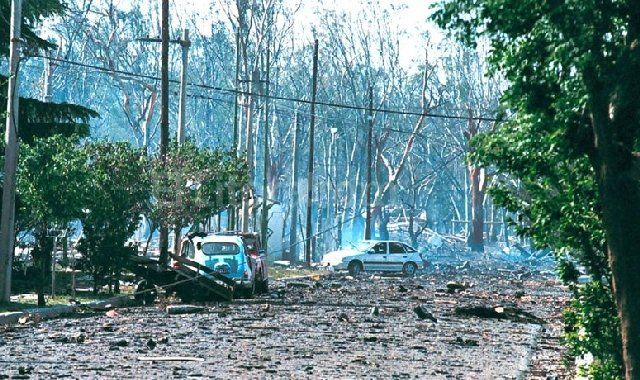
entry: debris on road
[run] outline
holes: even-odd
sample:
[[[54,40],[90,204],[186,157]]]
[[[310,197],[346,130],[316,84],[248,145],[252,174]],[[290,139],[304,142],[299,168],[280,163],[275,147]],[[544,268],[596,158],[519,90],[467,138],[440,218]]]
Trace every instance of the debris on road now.
[[[171,315],[184,314],[200,313],[205,311],[208,309],[203,306],[189,305],[170,305],[166,307],[166,313]]]
[[[110,318],[115,318],[120,316],[119,312],[115,309],[113,309],[106,312],[105,315]]]
[[[570,293],[554,278],[535,268],[528,268],[529,278],[520,280],[514,272],[522,269],[518,264],[478,260],[459,273],[455,264],[411,277],[375,275],[354,277],[334,273],[316,280],[293,280],[311,286],[288,286],[286,281],[270,281],[270,293],[253,299],[203,304],[119,309],[119,318],[110,318],[104,313],[89,314],[82,318],[47,320],[37,324],[0,327],[0,354],[6,363],[0,370],[0,377],[17,375],[19,366],[33,365],[32,378],[72,377],[77,378],[158,378],[162,377],[251,378],[359,378],[364,373],[371,378],[523,378],[540,380],[551,374],[560,378],[570,378],[572,372],[563,365],[562,314]],[[176,317],[168,312],[167,307],[199,307],[208,310]],[[447,283],[465,284],[465,291],[447,292]]]
[[[479,344],[478,340],[472,339],[465,339],[461,337],[456,337],[456,339],[450,343],[452,344],[467,347],[475,347],[479,346]]]
[[[413,310],[418,317],[418,318],[423,320],[427,319],[435,323],[437,323],[437,319],[433,316],[433,314],[426,309],[423,305],[419,305],[415,307],[414,306]]]
[[[461,306],[455,308],[455,314],[459,316],[484,318],[503,319],[507,319],[514,322],[538,324],[544,324],[545,322],[541,319],[530,313],[518,308],[512,307],[495,306],[491,307],[485,306]]]
[[[140,361],[163,362],[172,362],[176,361],[183,362],[204,362],[204,359],[196,357],[178,356],[155,356],[151,357],[139,357],[136,359]]]
[[[463,291],[468,289],[472,287],[473,285],[467,282],[459,282],[451,281],[446,284],[448,294],[449,293],[455,293],[459,291]]]

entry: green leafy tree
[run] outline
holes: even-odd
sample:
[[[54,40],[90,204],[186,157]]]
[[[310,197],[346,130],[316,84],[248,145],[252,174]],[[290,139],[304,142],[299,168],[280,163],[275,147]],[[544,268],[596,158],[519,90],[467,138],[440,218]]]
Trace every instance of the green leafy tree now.
[[[174,145],[169,149],[165,161],[159,160],[152,161],[150,169],[151,190],[152,196],[150,218],[155,223],[170,226],[177,232],[184,226],[200,223],[218,211],[230,205],[236,205],[240,202],[239,193],[248,179],[246,160],[237,158],[235,153],[196,147],[193,143],[188,142],[180,146]]]
[[[472,158],[484,165],[492,165],[500,174],[490,191],[495,202],[519,215],[526,223],[514,224],[519,233],[530,236],[538,247],[554,247],[557,256],[559,272],[563,280],[573,292],[573,300],[565,315],[567,341],[574,356],[590,353],[594,356],[594,363],[588,368],[593,378],[614,378],[621,375],[622,355],[618,320],[611,285],[611,273],[607,263],[605,239],[593,173],[588,161],[572,153],[565,136],[551,136],[516,116],[512,121],[499,125],[493,132],[480,135],[474,142],[476,149]],[[576,262],[582,264],[595,281],[580,287],[577,283],[579,273],[575,266]]]
[[[42,155],[47,152],[47,147],[35,142],[37,138],[44,138],[56,135],[73,136],[81,137],[89,134],[88,120],[98,115],[93,111],[81,106],[64,103],[59,104],[42,102],[36,99],[20,98],[18,121],[18,136],[20,142],[33,145],[21,150],[23,154],[31,155],[20,163],[42,160],[51,163]],[[34,258],[39,269],[35,280],[39,295],[39,305],[44,303],[43,286],[44,288],[46,259],[51,249],[51,239],[45,239],[47,226],[62,222],[58,219],[45,220],[41,218],[52,215],[42,209],[20,210],[21,205],[29,205],[19,192],[16,199],[17,209],[17,226],[23,225],[33,229],[37,242],[34,251]],[[53,48],[54,44],[39,37],[36,31],[41,21],[45,18],[60,14],[65,11],[65,5],[59,0],[24,0],[22,6],[22,21],[21,28],[23,52],[27,54]],[[5,0],[0,3],[0,56],[7,58],[9,54],[10,1]],[[0,74],[0,115],[5,115],[7,102],[7,77]],[[64,149],[61,141],[57,140],[48,152],[54,154],[61,154],[54,149]],[[38,191],[44,194],[53,189],[28,189],[28,196],[35,195]],[[28,176],[41,169],[30,167],[20,171]],[[31,177],[28,181],[38,182]],[[64,204],[66,200],[58,203]]]
[[[605,274],[605,292],[612,290],[619,319],[623,364],[624,370],[612,375],[634,379],[640,377],[640,284],[637,280],[637,270],[640,266],[640,224],[636,221],[640,212],[640,185],[639,156],[635,153],[640,132],[640,82],[636,79],[640,68],[640,3],[631,1],[584,1],[572,0],[544,2],[531,0],[443,0],[434,16],[441,26],[451,29],[460,40],[472,45],[479,36],[490,44],[490,61],[492,68],[505,76],[509,85],[502,102],[515,121],[499,128],[497,134],[522,132],[507,141],[504,154],[492,153],[491,163],[501,164],[518,176],[525,172],[527,182],[542,170],[542,175],[562,174],[560,178],[543,177],[536,191],[524,194],[524,204],[513,206],[536,211],[530,225],[560,226],[563,231],[545,229],[548,236],[563,234],[565,239],[586,240],[579,249],[569,245],[587,262],[593,262],[594,275]],[[519,152],[527,159],[509,162]],[[543,204],[550,196],[559,203],[550,205]],[[606,280],[609,264],[611,281]],[[553,197],[559,190],[567,193]]]
[[[126,241],[135,231],[139,217],[144,210],[150,195],[148,182],[145,174],[146,158],[141,150],[134,150],[126,143],[100,143],[87,144],[84,149],[87,159],[85,170],[90,173],[85,188],[89,195],[83,205],[83,214],[81,218],[83,233],[78,249],[83,255],[81,267],[93,276],[95,294],[106,279],[118,280],[126,260],[132,252],[132,248],[125,246]],[[116,292],[120,291],[116,284]]]
[[[34,99],[20,98],[19,117],[19,136],[23,142],[30,143],[37,137],[46,137],[55,134],[74,135],[88,135],[89,131],[88,119],[99,116],[93,111],[81,106],[65,103],[47,103]],[[61,0],[24,0],[22,7],[22,26],[21,30],[23,51],[28,54],[54,48],[55,44],[39,37],[36,32],[41,21],[46,18],[61,14],[67,9]],[[0,4],[0,56],[7,58],[9,54],[10,10],[10,1],[2,0]],[[6,111],[8,87],[8,77],[0,75],[0,114],[4,115]]]
[[[52,238],[46,233],[53,228],[65,228],[68,222],[80,217],[88,196],[87,187],[90,178],[85,166],[86,156],[82,150],[77,148],[77,138],[69,138],[62,136],[36,139],[33,144],[22,147],[18,171],[17,195],[20,201],[17,212],[20,230],[31,232],[36,242],[32,254],[37,274],[35,280],[39,305],[45,305],[44,292],[51,265]]]

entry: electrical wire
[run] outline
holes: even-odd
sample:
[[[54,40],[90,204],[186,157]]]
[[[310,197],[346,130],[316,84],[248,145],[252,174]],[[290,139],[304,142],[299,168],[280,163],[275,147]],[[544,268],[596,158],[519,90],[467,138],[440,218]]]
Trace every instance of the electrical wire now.
[[[387,114],[404,115],[425,117],[458,120],[471,120],[489,122],[498,122],[502,120],[493,117],[448,115],[449,114],[415,112],[381,108],[374,108],[372,111]],[[187,83],[187,85],[204,89],[232,94],[264,98],[268,99],[288,101],[304,104],[312,104],[310,100],[274,95],[268,95],[210,85],[193,83]],[[47,57],[35,54],[27,57],[42,58],[95,70],[118,74],[134,78],[140,78],[158,81],[162,78],[152,75],[140,74],[127,71],[107,68],[101,66],[83,63],[66,59]],[[364,111],[368,111],[370,108],[353,105],[339,103],[316,101],[315,105],[337,108]],[[179,83],[179,81],[174,79],[170,79],[169,83]]]

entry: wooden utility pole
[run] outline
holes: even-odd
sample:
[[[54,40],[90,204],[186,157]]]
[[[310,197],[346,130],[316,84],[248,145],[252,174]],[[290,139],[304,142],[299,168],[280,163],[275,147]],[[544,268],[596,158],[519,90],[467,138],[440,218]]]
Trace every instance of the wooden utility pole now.
[[[249,203],[253,196],[254,180],[255,176],[254,159],[253,134],[252,113],[253,97],[251,94],[254,83],[258,83],[258,73],[256,68],[252,74],[252,80],[248,82],[249,84],[249,92],[246,98],[247,99],[246,120],[246,139],[245,143],[247,155],[247,160],[249,176],[249,184],[245,186],[245,190],[243,195],[242,216],[242,232],[249,232]]]
[[[169,35],[169,0],[162,0],[161,21],[161,95],[160,158],[165,163],[169,139],[169,101],[168,96],[169,86],[168,57]],[[160,224],[159,239],[159,247],[160,253],[159,262],[161,266],[167,265],[168,261],[168,227],[164,221]]]
[[[291,220],[289,238],[289,251],[290,249],[289,258],[293,264],[299,260],[297,247],[298,209],[299,202],[298,189],[299,171],[298,167],[299,159],[299,154],[300,122],[300,116],[299,111],[296,111],[294,121],[295,125],[293,139],[293,157],[292,170],[291,195],[291,209],[290,214]]]
[[[240,134],[239,125],[239,84],[240,60],[240,35],[238,31],[236,31],[236,52],[235,75],[235,90],[236,90],[234,98],[234,115],[233,126],[234,130],[233,141],[233,148],[236,152],[236,155],[239,155],[241,149],[239,145],[239,132]]]
[[[270,166],[270,151],[269,146],[270,142],[269,111],[270,74],[270,44],[268,44],[266,55],[266,80],[265,84],[264,111],[265,116],[264,125],[264,156],[263,179],[263,195],[261,215],[261,237],[263,249],[267,252],[268,246],[268,178]]]
[[[52,91],[51,80],[55,68],[55,64],[51,59],[51,51],[45,51],[45,55],[43,75],[43,82],[42,101],[49,104],[52,100]]]
[[[182,38],[179,41],[182,48],[182,63],[181,74],[180,89],[179,108],[178,121],[177,140],[179,145],[183,144],[185,140],[186,108],[187,86],[188,53],[191,43],[189,39],[189,29],[184,29]]]
[[[240,134],[239,125],[239,83],[240,61],[240,34],[237,30],[235,35],[236,41],[236,51],[235,74],[235,79],[234,84],[235,88],[234,101],[233,135],[233,149],[238,157],[241,150],[239,144],[239,132]],[[227,228],[230,232],[236,229],[236,212],[235,197],[232,205],[227,210]]]
[[[372,86],[369,86],[369,101],[367,143],[367,162],[366,185],[366,201],[365,234],[365,240],[371,240],[371,192],[372,170],[372,143],[373,121],[373,91]]]
[[[305,256],[307,266],[311,267],[312,251],[312,246],[313,242],[312,237],[312,210],[313,188],[314,154],[314,141],[315,119],[316,97],[317,93],[318,59],[318,40],[315,38],[314,45],[313,65],[312,84],[311,113],[310,117],[309,146],[308,176],[307,181],[307,203],[306,226],[306,233]]]
[[[10,29],[10,72],[8,86],[5,139],[5,156],[2,206],[0,220],[0,303],[10,303],[12,262],[14,252],[14,241],[15,237],[14,230],[15,206],[16,170],[18,155],[18,119],[19,103],[18,86],[19,51],[21,23],[21,11],[22,5],[21,0],[13,0],[11,6]]]
[[[185,140],[186,116],[186,104],[187,94],[186,90],[187,86],[188,53],[191,43],[189,39],[189,33],[188,29],[184,29],[182,38],[177,42],[181,45],[182,55],[182,60],[179,103],[178,124],[176,140],[177,139],[178,146],[182,146]],[[174,233],[173,250],[174,254],[178,255],[181,248],[181,226],[174,226]],[[182,198],[181,194],[177,194],[177,199],[178,203],[182,203]]]

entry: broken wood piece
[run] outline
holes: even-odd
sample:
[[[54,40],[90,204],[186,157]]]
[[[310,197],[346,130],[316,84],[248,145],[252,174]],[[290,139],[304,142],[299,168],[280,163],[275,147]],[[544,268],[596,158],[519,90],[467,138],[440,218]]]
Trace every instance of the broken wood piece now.
[[[142,356],[137,358],[140,361],[164,362],[170,361],[193,362],[204,362],[203,358],[194,357],[180,356]]]
[[[469,283],[465,282],[455,282],[451,281],[453,282],[448,282],[446,285],[447,289],[447,293],[454,293],[458,291],[463,291],[468,289],[472,287],[473,286]]]
[[[422,320],[427,319],[435,323],[437,323],[437,319],[433,315],[426,307],[422,305],[417,305],[419,306],[414,307],[413,311],[418,317],[418,318]]]
[[[513,307],[493,306],[490,307],[486,306],[461,306],[455,308],[455,314],[459,316],[493,319],[504,319],[520,323],[543,324],[546,322],[530,313],[518,308]]]

